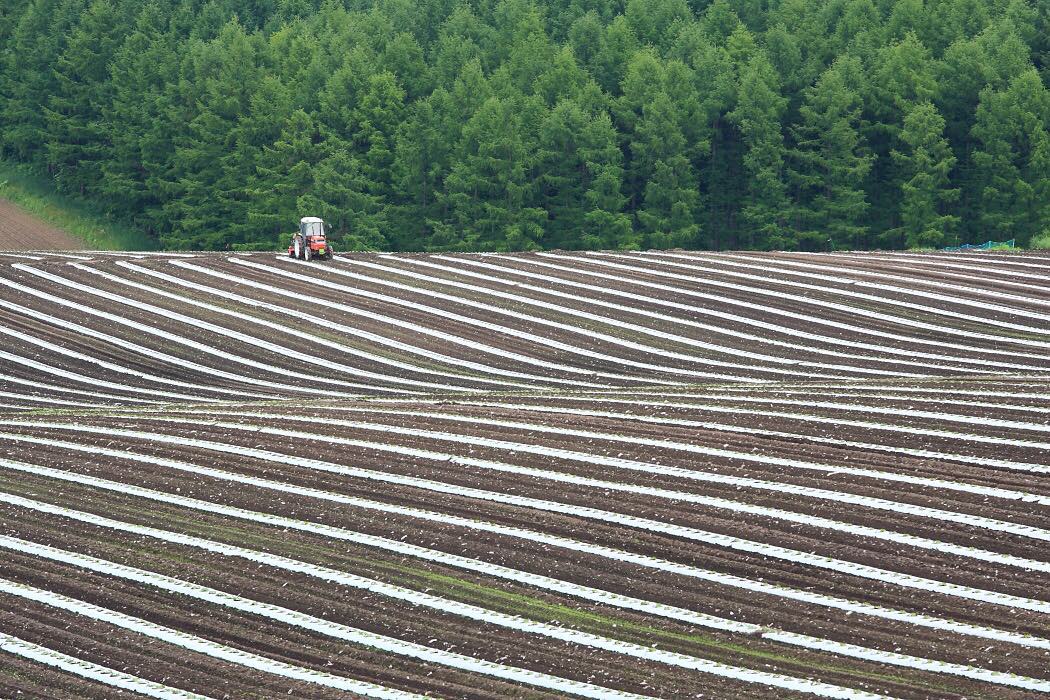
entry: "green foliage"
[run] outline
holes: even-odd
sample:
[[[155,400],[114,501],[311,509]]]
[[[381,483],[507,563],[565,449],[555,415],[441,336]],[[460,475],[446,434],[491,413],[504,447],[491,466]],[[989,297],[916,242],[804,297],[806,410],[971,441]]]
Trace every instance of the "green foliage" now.
[[[789,177],[794,190],[791,224],[798,243],[804,249],[859,247],[867,228],[866,217],[869,208],[863,185],[872,163],[859,130],[859,119],[862,102],[854,87],[859,80],[861,69],[859,61],[848,57],[839,60],[820,76],[816,84],[805,92],[804,102],[800,108],[800,123],[792,130],[795,146],[790,155]]]
[[[109,218],[128,222],[171,248],[256,249],[278,246],[303,214],[324,217],[340,249],[450,250],[635,249],[646,247],[805,249],[925,246],[1008,237],[1028,245],[1050,231],[1050,9],[1035,0],[794,0],[790,2],[653,0],[504,0],[470,3],[453,0],[11,0],[0,7],[0,155],[26,164],[64,194],[91,202]]]
[[[1044,232],[1050,219],[1050,92],[1042,83],[1037,72],[1031,69],[1013,78],[1003,91],[989,87],[982,91],[975,122],[972,132],[979,144],[973,156],[983,204],[982,223],[1000,239],[1015,238],[1020,246],[1026,246],[1031,238]]]
[[[900,138],[904,151],[892,151],[892,157],[899,163],[904,174],[901,196],[901,222],[907,248],[944,246],[950,233],[958,223],[959,217],[942,213],[946,205],[955,201],[959,195],[959,189],[949,187],[950,173],[956,162],[948,143],[942,136],[945,122],[931,103],[923,102],[913,107],[906,116]]]
[[[7,200],[42,221],[66,232],[85,243],[87,248],[101,250],[153,250],[159,248],[156,240],[123,222],[115,220],[99,209],[83,201],[57,191],[54,182],[30,171],[26,166],[0,159],[0,198]]]
[[[748,194],[743,203],[742,214],[749,227],[748,247],[780,249],[792,247],[794,243],[786,226],[789,208],[784,179],[784,163],[786,152],[782,131],[782,116],[788,101],[779,94],[779,79],[772,65],[763,53],[740,56],[745,63],[741,66],[736,108],[726,116],[738,126],[745,149],[743,162],[748,178]]]

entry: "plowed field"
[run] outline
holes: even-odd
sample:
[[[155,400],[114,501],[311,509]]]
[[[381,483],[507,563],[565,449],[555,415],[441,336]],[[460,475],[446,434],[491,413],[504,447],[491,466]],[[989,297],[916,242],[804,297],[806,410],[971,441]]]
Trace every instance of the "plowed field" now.
[[[0,198],[0,251],[73,250],[80,250],[85,247],[84,242],[73,237],[64,231],[49,225],[28,214],[10,201]]]
[[[399,697],[1034,698],[1050,691],[1050,258],[1037,255],[671,253],[472,255],[346,255],[329,262],[302,263],[268,254],[0,254],[0,697],[99,698]]]

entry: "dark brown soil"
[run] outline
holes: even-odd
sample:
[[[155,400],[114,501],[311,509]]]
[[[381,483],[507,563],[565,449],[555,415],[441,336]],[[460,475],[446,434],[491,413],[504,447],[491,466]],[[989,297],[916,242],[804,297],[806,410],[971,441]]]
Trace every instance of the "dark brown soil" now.
[[[1045,563],[1050,491],[1050,336],[1005,330],[988,319],[1033,325],[1024,313],[1047,313],[1050,285],[1035,257],[1023,278],[994,274],[1008,258],[935,258],[979,270],[926,266],[912,258],[753,255],[660,260],[518,255],[435,260],[444,271],[410,264],[405,257],[359,256],[388,270],[334,262],[297,266],[262,253],[245,259],[304,280],[232,263],[226,255],[200,254],[191,263],[238,279],[221,279],[150,256],[133,262],[219,291],[190,290],[119,266],[120,254],[83,263],[112,275],[405,363],[397,367],[101,277],[57,259],[2,261],[0,294],[0,432],[116,450],[118,457],[0,437],[0,458],[118,483],[110,489],[0,466],[0,493],[138,525],[288,557],[497,611],[716,662],[905,698],[1022,698],[1034,695],[1005,685],[805,649],[750,635],[704,628],[346,539],[368,535],[671,606],[833,641],[1041,679],[1050,687],[1050,651],[794,599],[803,593],[1050,639],[1050,614],[903,586],[893,576],[902,574],[1050,603],[1047,573],[847,531],[856,526]],[[604,687],[660,697],[795,697],[790,692],[525,633],[282,569],[13,504],[0,504],[0,534],[136,567],[398,639]],[[49,590],[299,666],[438,697],[544,697],[548,692],[471,672],[415,661],[124,579],[4,549],[0,577]],[[343,697],[339,692],[280,678],[12,596],[0,594],[0,630],[71,655],[179,688],[221,697]],[[0,663],[0,696],[106,698],[115,689],[4,654]],[[1023,296],[1007,316],[966,304],[957,318],[841,294],[855,290],[889,301],[917,303],[923,297],[869,286],[880,284],[977,300],[991,298],[957,286]],[[882,569],[882,581],[699,539],[730,538]],[[176,313],[281,346],[270,350],[178,320]],[[953,521],[958,514],[1032,528],[1029,536]],[[168,504],[127,490],[132,486],[199,500],[198,506]],[[139,454],[217,470],[209,476],[132,459]],[[604,287],[592,291],[512,275],[514,269]],[[799,347],[756,342],[670,320],[694,321]],[[124,298],[117,301],[34,275],[31,268]],[[827,301],[895,316],[881,321],[810,302]],[[260,458],[189,443],[193,440],[271,453]],[[292,316],[224,296],[225,291],[292,310]],[[991,362],[1023,363],[1033,371],[996,374]],[[616,320],[679,336],[678,340],[621,328]],[[897,513],[892,504],[938,509],[944,515]],[[785,358],[784,364],[741,357],[737,349]],[[648,305],[614,290],[688,306]],[[786,274],[786,270],[846,278],[842,283]],[[847,345],[790,335],[790,329],[846,341]],[[850,504],[851,496],[883,499],[889,507]],[[427,391],[402,380],[449,384],[449,390]],[[456,270],[480,272],[514,284],[462,276]],[[122,434],[128,430],[168,436],[171,442]],[[647,346],[651,352],[556,324]],[[575,477],[598,480],[617,488],[564,482]],[[243,509],[240,513],[211,513],[207,503]],[[859,342],[895,348],[904,355],[857,347]],[[723,296],[723,301],[680,294],[683,289]],[[780,586],[781,594],[749,590],[758,583]],[[680,496],[637,493],[622,488],[662,489]],[[683,339],[719,344],[726,350],[700,349]],[[752,291],[717,287],[713,280],[753,287]],[[790,494],[792,487],[822,489],[824,494]],[[287,493],[285,486],[315,489],[315,495]],[[540,304],[502,298],[489,292],[515,294]],[[603,259],[632,267],[625,271],[597,264]],[[147,407],[123,396],[172,404]],[[915,330],[914,319],[944,328]],[[902,359],[942,366],[921,370]],[[244,475],[270,484],[239,484]]]

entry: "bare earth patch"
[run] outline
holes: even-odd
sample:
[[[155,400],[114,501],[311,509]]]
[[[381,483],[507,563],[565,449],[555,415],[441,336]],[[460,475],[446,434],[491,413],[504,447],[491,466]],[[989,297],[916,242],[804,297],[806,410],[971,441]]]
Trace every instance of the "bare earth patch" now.
[[[11,251],[56,250],[86,250],[85,244],[62,230],[43,222],[27,213],[9,201],[0,198],[0,250]]]

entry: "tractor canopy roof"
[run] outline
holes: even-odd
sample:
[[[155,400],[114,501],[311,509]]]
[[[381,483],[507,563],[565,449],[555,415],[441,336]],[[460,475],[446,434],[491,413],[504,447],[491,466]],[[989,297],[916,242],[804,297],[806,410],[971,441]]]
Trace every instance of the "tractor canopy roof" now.
[[[301,217],[300,223],[304,224],[309,223],[323,223],[323,219],[316,217]]]

